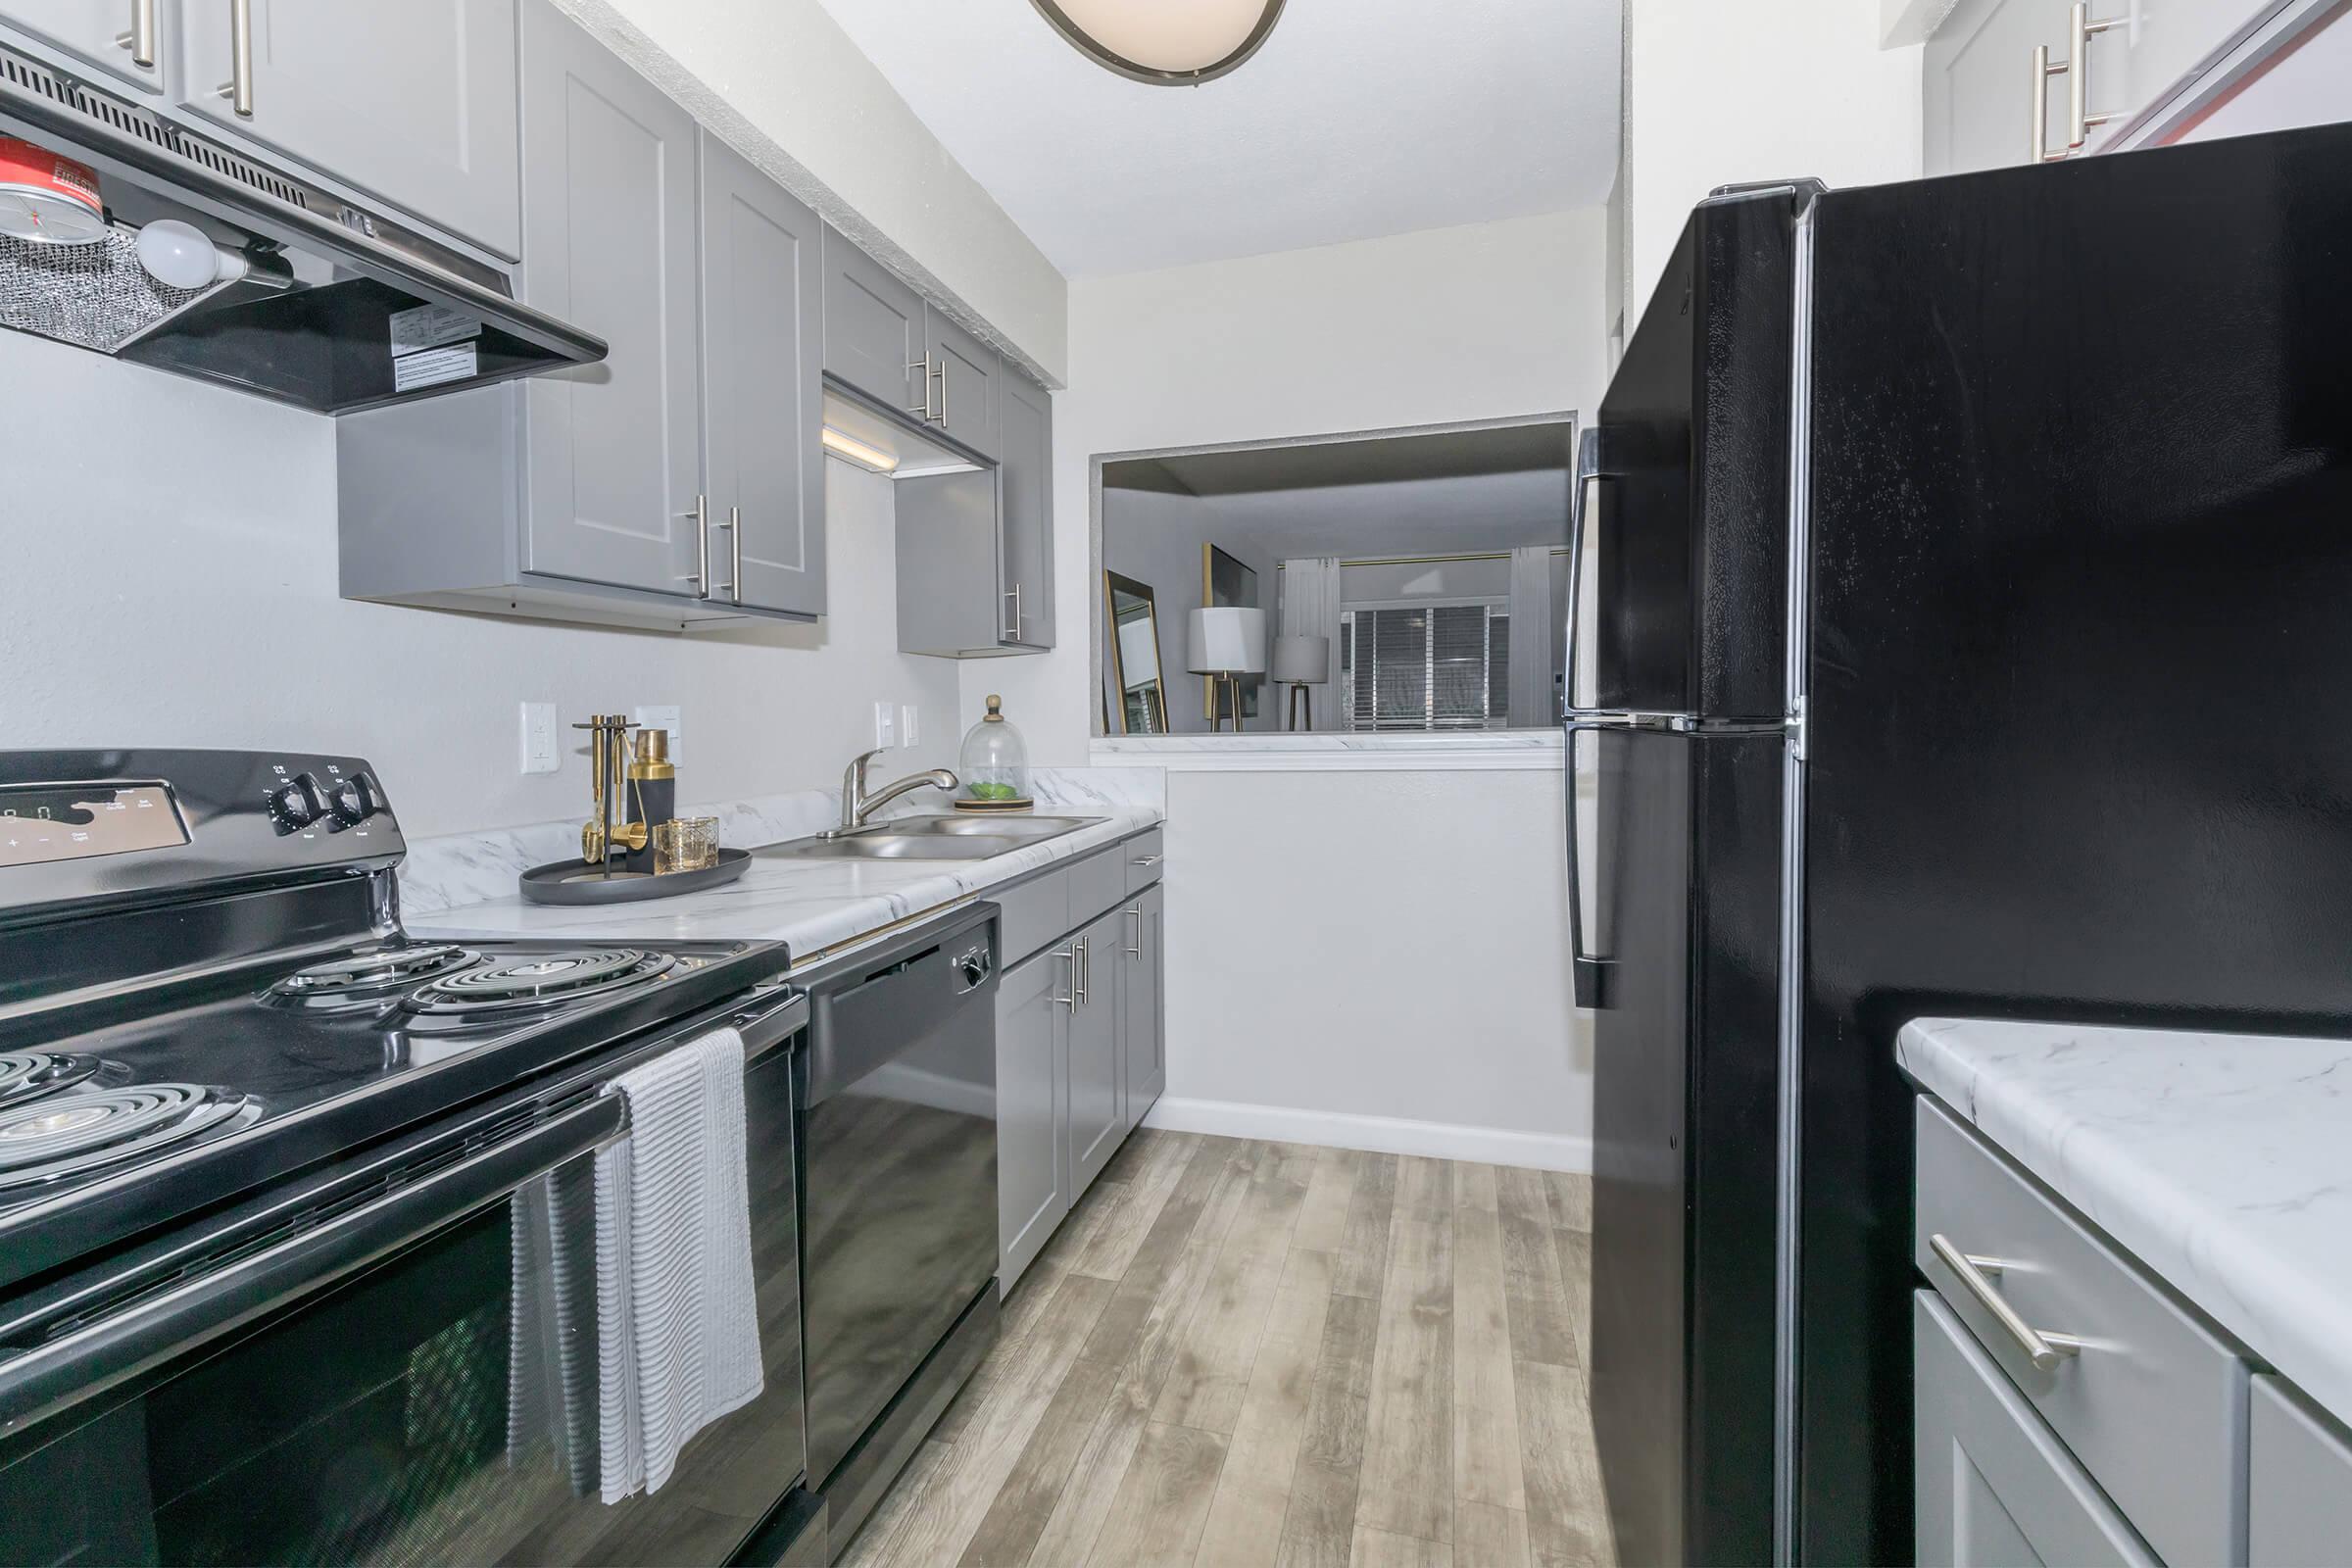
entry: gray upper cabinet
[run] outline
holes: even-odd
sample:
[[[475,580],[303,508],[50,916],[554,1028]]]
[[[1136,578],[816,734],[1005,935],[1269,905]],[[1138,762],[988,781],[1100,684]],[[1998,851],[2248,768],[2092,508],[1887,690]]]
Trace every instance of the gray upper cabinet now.
[[[1006,616],[1007,642],[1022,648],[1051,649],[1054,640],[1052,478],[1052,395],[1006,367],[998,375],[999,451],[1002,479],[1000,537],[1000,589]]]
[[[824,371],[887,408],[923,418],[936,401],[936,388],[922,384],[926,338],[925,305],[917,293],[827,224],[822,239],[823,283]]]
[[[698,512],[702,435],[696,193],[697,127],[686,112],[541,0],[528,0],[524,14],[523,85],[526,248],[521,289],[525,301],[604,335],[612,346],[606,362],[532,379],[527,385],[529,495],[522,563],[528,572],[701,599],[708,535]]]
[[[998,409],[999,356],[980,341],[946,318],[939,311],[926,306],[925,361],[931,380],[930,421],[960,443],[987,457],[998,457]]]
[[[171,52],[169,36],[177,18],[172,0],[5,0],[0,5],[0,21],[122,83],[157,93],[166,89]]]
[[[1122,911],[1121,1004],[1122,1089],[1125,1126],[1132,1130],[1162,1093],[1165,1082],[1162,928],[1163,897],[1160,887],[1153,886],[1130,899]]]
[[[825,605],[825,514],[821,447],[821,226],[812,212],[706,130],[702,135],[701,175],[704,462],[713,558],[711,598],[782,613],[814,617]]]
[[[317,0],[159,0],[158,9],[173,15],[177,61],[175,93],[186,108],[502,256],[522,256],[517,151],[517,0],[401,0],[400,4],[321,4]],[[113,7],[122,29],[135,0]]]
[[[1076,979],[1068,1023],[1069,1159],[1073,1174],[1072,1194],[1082,1194],[1104,1167],[1126,1135],[1121,1066],[1121,954],[1126,919],[1116,908],[1098,917],[1077,935]]]
[[[1961,0],[1925,46],[1923,66],[1924,168],[1933,176],[2028,163],[2033,94],[2040,91],[2046,104],[2051,150],[2063,145],[2067,119],[2065,78],[2032,79],[2033,48],[2047,44],[2053,60],[2065,60],[2069,0]],[[2103,38],[2094,40],[2094,53],[2103,58],[2110,44]]]

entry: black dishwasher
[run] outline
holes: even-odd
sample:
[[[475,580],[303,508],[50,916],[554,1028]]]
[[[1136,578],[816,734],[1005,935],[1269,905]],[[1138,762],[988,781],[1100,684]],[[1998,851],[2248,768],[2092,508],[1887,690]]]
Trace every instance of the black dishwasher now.
[[[803,1261],[808,1474],[830,1506],[832,1541],[845,1544],[995,1339],[998,1258],[995,906],[979,904],[914,926],[882,943],[792,976],[808,990],[812,1011],[797,1104],[804,1200]]]

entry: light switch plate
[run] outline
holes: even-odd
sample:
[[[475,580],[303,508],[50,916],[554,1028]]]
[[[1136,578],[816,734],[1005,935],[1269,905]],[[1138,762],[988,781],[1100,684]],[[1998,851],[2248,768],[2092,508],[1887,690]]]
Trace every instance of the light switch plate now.
[[[552,774],[559,770],[560,763],[558,709],[554,703],[525,702],[520,705],[520,771],[524,774]]]
[[[900,733],[901,745],[912,747],[919,743],[918,724],[918,710],[916,705],[908,704],[901,707]]]
[[[667,754],[672,764],[683,762],[682,722],[682,709],[674,705],[635,707],[632,716],[636,728],[657,728],[668,731]]]
[[[877,748],[888,748],[897,745],[896,735],[895,706],[888,701],[877,701],[874,705],[874,743]]]

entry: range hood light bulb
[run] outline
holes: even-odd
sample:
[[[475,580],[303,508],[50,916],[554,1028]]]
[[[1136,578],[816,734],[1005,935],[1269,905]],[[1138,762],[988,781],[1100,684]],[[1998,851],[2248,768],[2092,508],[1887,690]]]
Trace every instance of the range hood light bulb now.
[[[221,249],[194,225],[177,220],[156,220],[139,228],[135,248],[142,268],[159,282],[172,288],[187,290],[207,288],[220,281],[232,281],[244,275],[248,267],[242,255]]]

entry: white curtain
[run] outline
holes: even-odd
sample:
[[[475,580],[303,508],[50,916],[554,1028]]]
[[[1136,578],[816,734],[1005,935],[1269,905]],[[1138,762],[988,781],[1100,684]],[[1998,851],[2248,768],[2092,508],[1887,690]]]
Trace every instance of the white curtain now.
[[[1328,731],[1345,729],[1344,695],[1338,685],[1342,598],[1340,558],[1332,557],[1290,559],[1283,564],[1281,636],[1319,636],[1328,639],[1329,657],[1322,686],[1306,688],[1315,730]],[[1275,728],[1288,728],[1290,689],[1286,686],[1271,689],[1274,700],[1282,705]]]
[[[1554,702],[1553,662],[1549,645],[1559,622],[1552,593],[1551,550],[1539,545],[1511,551],[1507,609],[1509,621],[1507,724],[1513,728],[1547,727],[1559,720]]]

